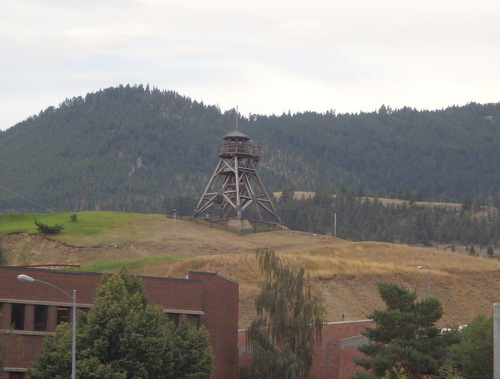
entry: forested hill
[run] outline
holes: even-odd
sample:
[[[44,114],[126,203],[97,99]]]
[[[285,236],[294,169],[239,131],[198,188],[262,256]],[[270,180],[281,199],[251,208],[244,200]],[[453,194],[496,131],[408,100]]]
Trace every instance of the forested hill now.
[[[111,88],[66,100],[57,107],[51,107],[5,131],[0,133],[0,212],[38,212],[48,210],[109,210],[160,211],[165,199],[182,196],[196,198],[201,194],[218,160],[214,153],[223,136],[236,128],[236,115],[234,111],[222,113],[218,107],[197,102],[173,92],[140,86]],[[298,190],[315,190],[320,183],[330,183],[335,189],[343,186],[382,196],[408,189],[419,192],[424,199],[461,201],[465,195],[486,197],[496,201],[500,187],[500,104],[471,104],[434,111],[418,111],[408,108],[393,110],[384,106],[372,113],[346,114],[308,112],[275,116],[247,115],[237,119],[238,128],[264,149],[258,172],[270,193],[293,185]]]

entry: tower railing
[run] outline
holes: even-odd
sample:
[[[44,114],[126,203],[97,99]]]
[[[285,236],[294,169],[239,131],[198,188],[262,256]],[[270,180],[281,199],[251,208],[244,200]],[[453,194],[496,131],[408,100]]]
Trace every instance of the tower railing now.
[[[261,148],[258,146],[247,144],[243,145],[223,143],[223,144],[218,145],[217,150],[217,156],[227,156],[244,155],[254,157],[260,157],[261,153]]]

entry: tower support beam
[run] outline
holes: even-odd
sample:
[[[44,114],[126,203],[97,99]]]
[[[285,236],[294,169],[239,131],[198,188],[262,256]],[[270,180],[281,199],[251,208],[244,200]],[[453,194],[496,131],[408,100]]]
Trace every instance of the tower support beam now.
[[[263,214],[267,214],[273,222],[282,224],[275,208],[256,171],[256,167],[260,159],[260,147],[248,144],[250,138],[237,130],[223,137],[224,143],[218,147],[219,162],[208,183],[203,193],[194,212],[194,217],[198,217],[208,213],[217,214],[222,218],[233,218],[242,219],[248,209],[254,208],[258,221],[263,221]]]

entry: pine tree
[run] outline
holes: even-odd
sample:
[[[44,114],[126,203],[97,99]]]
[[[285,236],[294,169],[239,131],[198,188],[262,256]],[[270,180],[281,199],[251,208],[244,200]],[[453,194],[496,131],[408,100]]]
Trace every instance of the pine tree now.
[[[373,374],[358,373],[357,378],[369,378],[382,377],[394,367],[403,368],[408,375],[419,377],[423,375],[435,375],[440,365],[446,346],[451,342],[453,335],[443,336],[434,325],[442,316],[442,307],[440,301],[432,297],[416,302],[416,293],[392,283],[378,283],[379,294],[386,305],[386,310],[375,310],[367,317],[375,321],[376,327],[366,329],[363,333],[371,342],[362,346],[357,349],[371,358],[357,359],[356,363],[366,369],[371,369]]]
[[[492,247],[493,246],[488,246],[487,251],[488,258],[489,257],[493,257],[494,253],[494,251]]]

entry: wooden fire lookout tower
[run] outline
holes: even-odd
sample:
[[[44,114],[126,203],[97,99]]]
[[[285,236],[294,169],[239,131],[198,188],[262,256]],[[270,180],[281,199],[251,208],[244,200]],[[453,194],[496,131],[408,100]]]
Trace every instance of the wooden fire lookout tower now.
[[[222,218],[230,218],[243,219],[244,213],[249,214],[251,208],[256,212],[253,216],[258,221],[264,221],[263,214],[270,216],[270,221],[281,224],[278,214],[257,173],[256,168],[261,156],[261,147],[247,143],[251,139],[243,133],[236,130],[226,135],[222,138],[224,142],[218,146],[217,153],[220,159],[218,164],[194,212],[194,217],[205,216],[210,213],[214,216]]]

